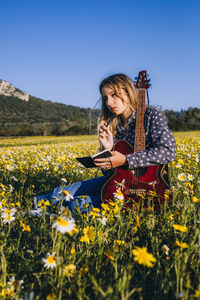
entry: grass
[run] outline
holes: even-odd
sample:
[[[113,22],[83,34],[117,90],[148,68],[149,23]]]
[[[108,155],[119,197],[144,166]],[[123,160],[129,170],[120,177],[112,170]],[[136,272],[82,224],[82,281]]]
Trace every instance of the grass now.
[[[61,205],[49,208],[53,213],[51,217],[47,217],[48,203],[44,201],[42,217],[32,217],[29,212],[33,207],[33,196],[48,191],[57,186],[64,186],[65,180],[69,183],[101,175],[98,170],[86,170],[75,161],[75,155],[85,155],[85,148],[94,154],[97,144],[96,136],[62,137],[37,137],[10,139],[1,139],[0,184],[0,236],[0,298],[5,299],[151,299],[159,300],[172,299],[200,299],[200,258],[199,254],[200,240],[199,218],[200,198],[199,162],[200,144],[199,132],[188,132],[186,133],[175,133],[177,144],[177,157],[175,162],[169,164],[171,185],[173,193],[171,206],[167,202],[158,214],[154,211],[149,197],[149,208],[138,211],[137,207],[124,213],[122,201],[116,197],[110,207],[104,205],[101,210],[93,210],[89,212],[81,213],[76,209],[69,219],[69,212],[62,209]],[[67,225],[73,218],[75,227],[71,231],[67,230]],[[66,232],[62,234],[59,230],[61,224]]]

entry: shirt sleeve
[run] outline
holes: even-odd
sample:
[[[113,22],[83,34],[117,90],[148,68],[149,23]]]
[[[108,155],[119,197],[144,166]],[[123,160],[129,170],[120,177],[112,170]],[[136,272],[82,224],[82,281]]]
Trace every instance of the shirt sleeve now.
[[[160,110],[155,110],[150,116],[150,122],[149,124],[150,128],[149,132],[150,136],[149,137],[150,141],[149,145],[146,149],[139,152],[133,153],[126,155],[128,164],[130,169],[133,169],[139,167],[144,167],[153,165],[158,164],[166,164],[174,160],[176,155],[176,145],[175,140],[171,131],[168,127],[166,118],[163,112],[159,111]]]

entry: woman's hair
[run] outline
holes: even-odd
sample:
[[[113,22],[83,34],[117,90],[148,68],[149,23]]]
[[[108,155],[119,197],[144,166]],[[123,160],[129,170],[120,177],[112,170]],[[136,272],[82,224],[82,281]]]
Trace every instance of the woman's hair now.
[[[131,110],[131,111],[135,111],[137,106],[137,94],[136,90],[132,81],[127,75],[120,73],[118,73],[110,76],[102,80],[99,87],[100,92],[102,95],[102,88],[106,86],[112,89],[119,98],[123,101],[124,101],[123,96],[123,94],[127,94],[125,95],[128,96],[128,100],[129,100],[127,108]],[[112,114],[112,113],[108,108],[104,100],[102,99],[101,115],[100,116],[98,123],[98,130],[101,125],[105,123],[111,118]],[[122,120],[120,116],[116,116],[110,123],[110,128],[113,135],[117,134],[116,133],[116,129],[117,125],[118,124],[122,122]],[[101,149],[101,144],[100,147]]]

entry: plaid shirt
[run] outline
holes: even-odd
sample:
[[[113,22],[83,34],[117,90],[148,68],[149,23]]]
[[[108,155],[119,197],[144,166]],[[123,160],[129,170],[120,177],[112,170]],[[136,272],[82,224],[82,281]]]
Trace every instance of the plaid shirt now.
[[[145,135],[145,150],[138,152],[134,152],[130,154],[126,155],[128,164],[130,169],[133,169],[139,167],[144,167],[153,165],[158,164],[166,164],[174,160],[176,155],[176,147],[175,140],[171,131],[168,127],[166,119],[164,113],[157,109],[152,107],[147,107],[145,113],[144,119]],[[123,128],[122,126],[118,125],[116,134],[114,138],[114,144],[118,139],[123,139],[130,143],[134,147],[135,134],[136,118],[136,114],[134,111],[129,119],[127,128]],[[103,174],[108,176],[111,175],[112,170],[104,171],[103,169]]]

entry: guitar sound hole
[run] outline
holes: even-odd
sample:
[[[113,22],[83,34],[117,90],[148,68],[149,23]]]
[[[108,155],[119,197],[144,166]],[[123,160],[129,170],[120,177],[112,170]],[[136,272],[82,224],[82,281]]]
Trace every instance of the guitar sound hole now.
[[[135,171],[135,176],[140,177],[144,175],[147,171],[147,167],[143,167],[145,168],[137,168]]]

